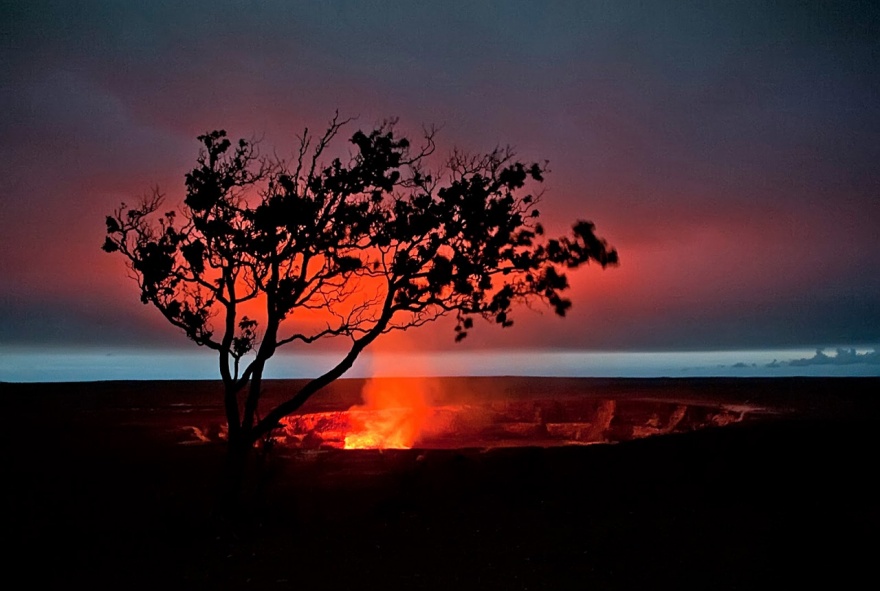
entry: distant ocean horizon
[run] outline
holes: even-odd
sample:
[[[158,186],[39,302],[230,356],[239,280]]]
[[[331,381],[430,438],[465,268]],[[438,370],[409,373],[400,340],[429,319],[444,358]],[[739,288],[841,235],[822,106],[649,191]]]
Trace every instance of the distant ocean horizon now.
[[[672,377],[790,377],[799,376],[856,377],[880,376],[880,354],[877,347],[833,347],[716,351],[654,352],[618,352],[527,350],[509,350],[364,353],[344,377],[404,376],[507,376],[633,378]],[[219,380],[216,355],[209,350],[150,350],[102,348],[38,349],[0,347],[0,382],[49,382],[127,380]],[[267,365],[265,377],[271,379],[316,377],[342,359],[340,353],[320,352],[300,355],[278,354]]]

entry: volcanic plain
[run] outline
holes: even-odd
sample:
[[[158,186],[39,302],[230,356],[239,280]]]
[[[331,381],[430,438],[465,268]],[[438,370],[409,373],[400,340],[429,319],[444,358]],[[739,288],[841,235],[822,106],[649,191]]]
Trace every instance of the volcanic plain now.
[[[255,453],[233,507],[224,491],[226,463],[221,388],[212,382],[128,382],[1,384],[3,408],[4,573],[15,588],[57,588],[86,584],[89,588],[246,589],[592,589],[679,588],[720,589],[791,588],[808,583],[850,588],[876,572],[877,533],[880,529],[880,488],[877,483],[879,379],[566,379],[497,377],[400,380],[386,384],[341,379],[277,428],[265,453]],[[417,407],[377,406],[370,388],[420,389]],[[297,388],[297,381],[268,381],[265,394],[267,405]]]

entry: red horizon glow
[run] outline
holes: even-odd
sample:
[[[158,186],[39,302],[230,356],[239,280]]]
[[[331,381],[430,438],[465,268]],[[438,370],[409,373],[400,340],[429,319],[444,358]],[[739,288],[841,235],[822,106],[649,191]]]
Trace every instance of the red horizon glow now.
[[[260,13],[220,10],[208,26],[198,7],[155,5],[135,14],[130,6],[103,12],[54,9],[11,11],[3,94],[7,188],[0,217],[0,344],[12,349],[95,346],[118,348],[187,346],[186,338],[142,304],[120,261],[101,252],[104,216],[122,200],[132,203],[158,185],[171,209],[183,199],[183,175],[195,164],[198,134],[224,127],[232,137],[261,138],[264,151],[290,157],[302,128],[321,129],[334,112],[358,116],[349,129],[368,128],[387,117],[399,117],[401,130],[417,138],[423,125],[439,124],[440,157],[456,146],[476,153],[510,143],[524,160],[550,161],[541,211],[549,235],[564,233],[574,219],[588,219],[620,254],[621,266],[601,273],[589,268],[570,273],[572,308],[566,320],[518,309],[510,330],[477,323],[469,338],[456,347],[450,325],[442,321],[418,330],[418,349],[467,351],[508,349],[658,351],[876,346],[880,344],[879,169],[878,39],[865,34],[877,16],[863,6],[701,6],[675,7],[649,2],[635,12],[616,5],[573,4],[540,11],[501,11],[478,3],[455,11],[441,4],[410,11],[384,11],[362,6],[265,6]],[[408,347],[400,335],[388,335],[388,347]]]

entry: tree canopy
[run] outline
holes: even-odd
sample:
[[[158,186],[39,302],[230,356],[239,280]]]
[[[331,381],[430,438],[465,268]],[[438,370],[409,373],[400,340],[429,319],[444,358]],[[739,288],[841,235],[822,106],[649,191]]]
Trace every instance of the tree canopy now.
[[[382,334],[421,326],[443,316],[453,316],[456,341],[466,338],[477,316],[507,328],[515,304],[543,301],[561,316],[569,309],[567,271],[592,261],[604,267],[617,264],[617,253],[595,234],[592,222],[576,221],[569,236],[547,238],[539,221],[540,185],[547,171],[546,163],[522,163],[509,148],[473,155],[456,150],[435,172],[428,167],[435,159],[435,131],[426,129],[417,146],[396,131],[394,121],[351,134],[348,157],[328,158],[329,146],[348,122],[335,117],[320,137],[305,131],[292,161],[260,155],[257,144],[244,140],[233,143],[221,129],[198,137],[202,145],[195,167],[185,177],[186,195],[181,208],[167,209],[158,188],[132,207],[123,204],[106,219],[107,235],[103,250],[122,253],[140,289],[142,303],[151,304],[195,343],[217,351],[231,444],[248,448],[278,425],[278,421],[349,369],[359,354]],[[347,347],[338,364],[272,409],[259,409],[262,377],[266,362],[285,344],[312,343],[325,338],[345,339]]]

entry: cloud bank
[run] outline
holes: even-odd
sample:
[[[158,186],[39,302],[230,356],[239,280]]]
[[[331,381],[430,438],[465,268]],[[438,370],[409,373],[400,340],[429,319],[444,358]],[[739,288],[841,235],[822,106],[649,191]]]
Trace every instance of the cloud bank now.
[[[778,361],[774,359],[771,363],[767,364],[766,367],[773,368],[786,366],[790,367],[827,366],[842,366],[859,364],[876,365],[880,365],[880,351],[873,350],[860,353],[854,348],[837,348],[834,355],[829,355],[824,353],[824,349],[817,349],[814,357],[796,359],[784,361]]]

